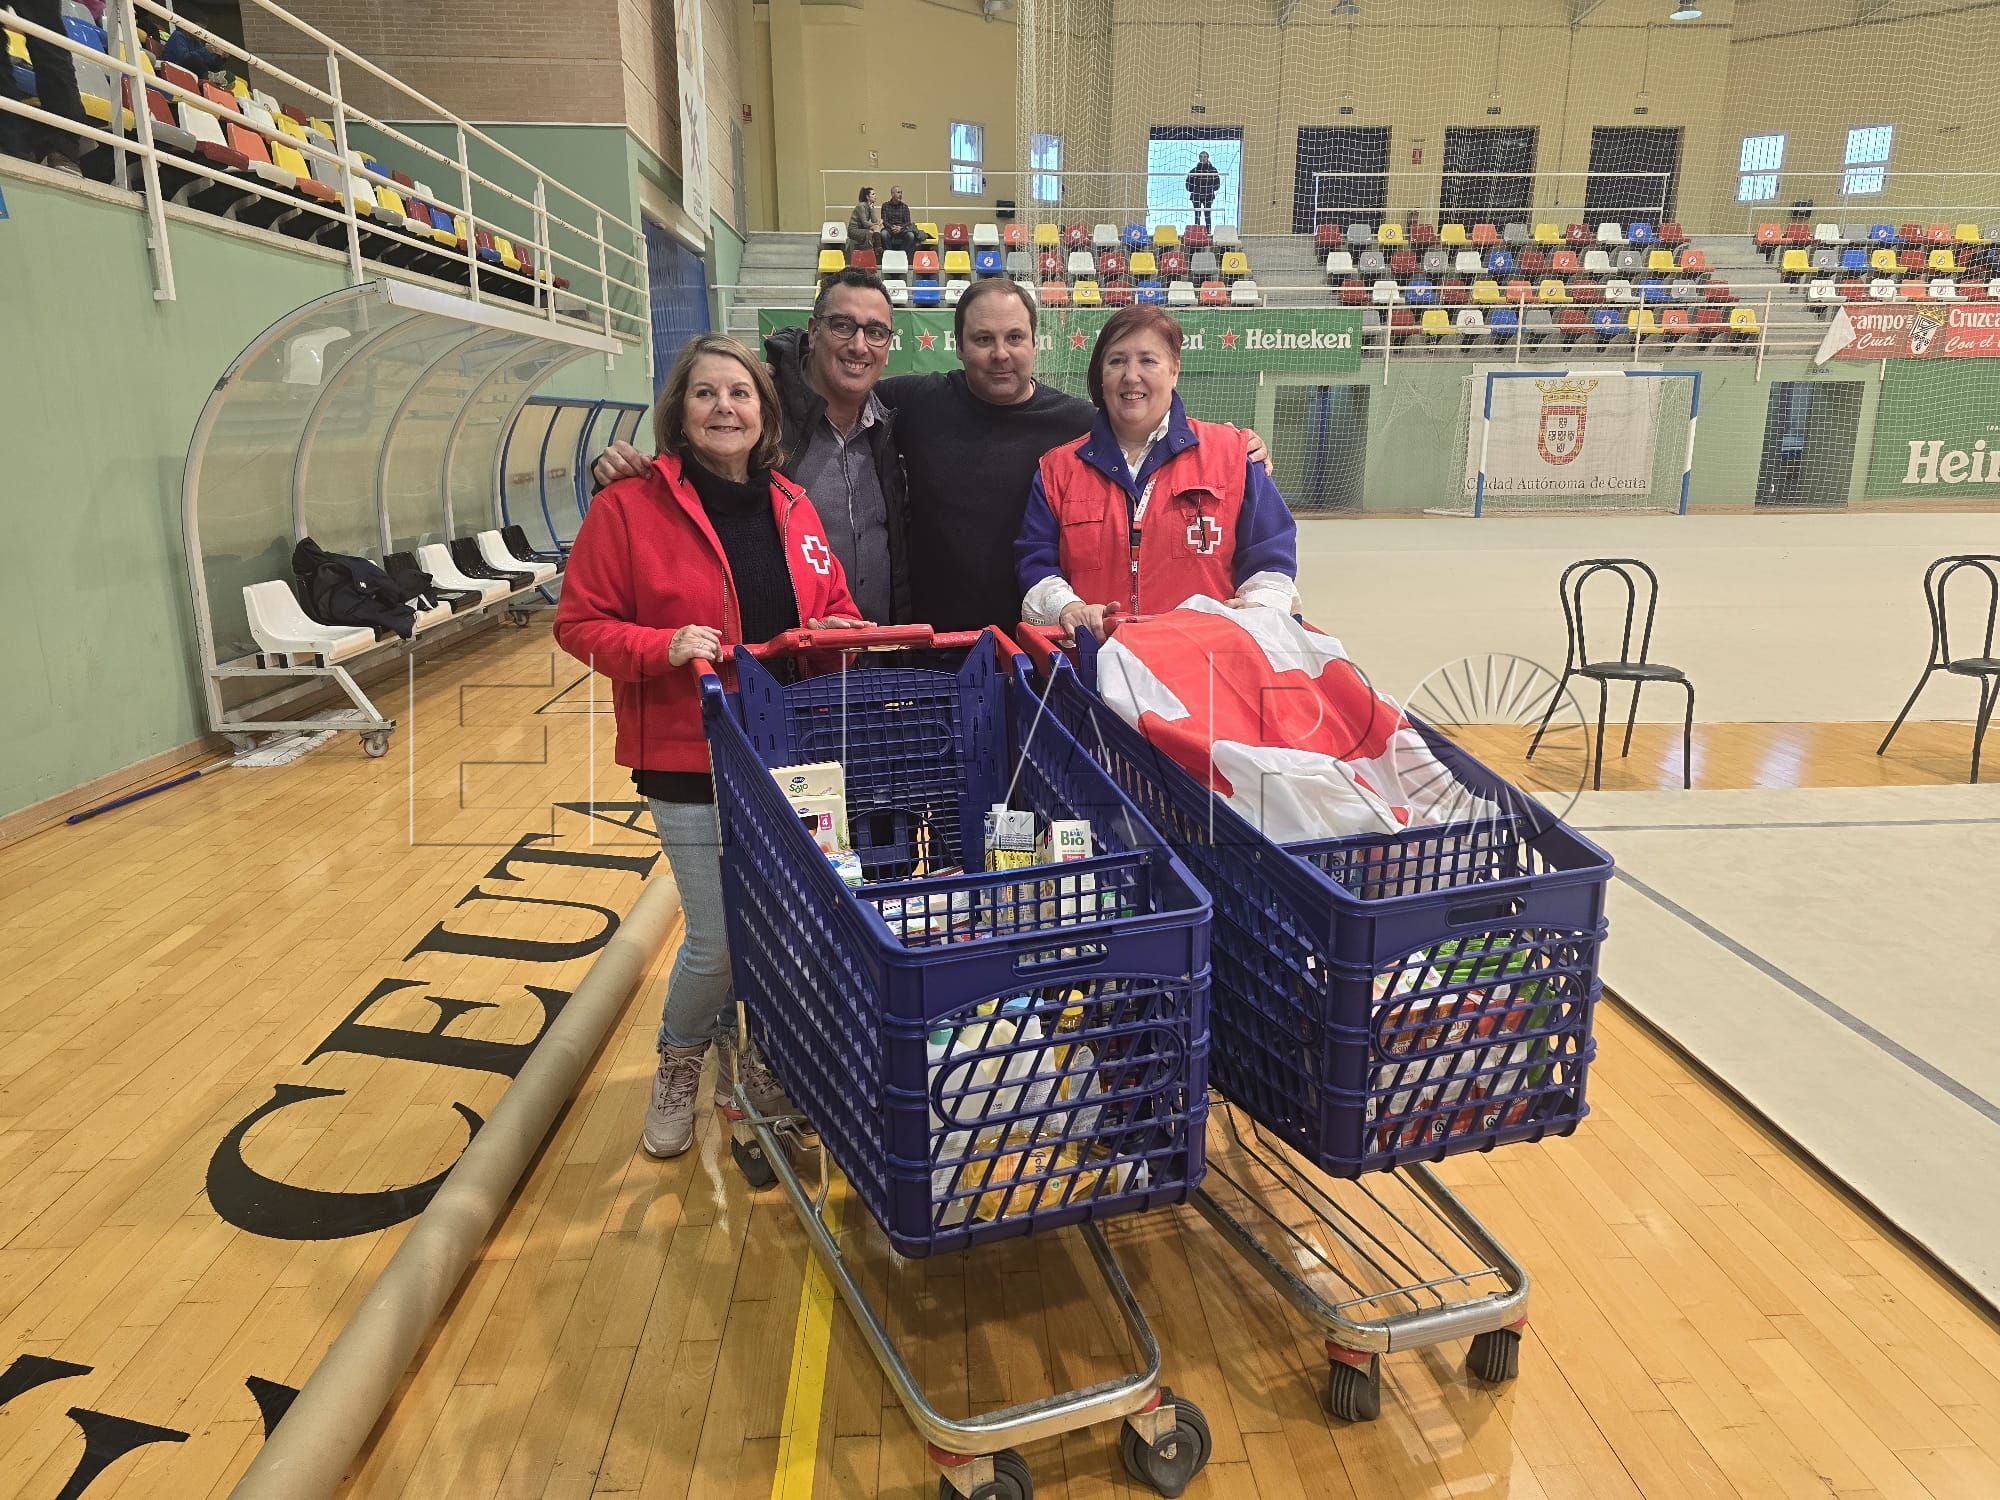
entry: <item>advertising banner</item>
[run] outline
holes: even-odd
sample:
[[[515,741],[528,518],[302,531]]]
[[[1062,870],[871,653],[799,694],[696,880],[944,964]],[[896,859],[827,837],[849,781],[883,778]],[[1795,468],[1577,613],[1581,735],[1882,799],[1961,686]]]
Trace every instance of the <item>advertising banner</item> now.
[[[1981,358],[2000,356],[2000,304],[1953,305],[1903,304],[1844,305],[1835,315],[1814,359],[1819,365],[1834,360],[1884,360]]]

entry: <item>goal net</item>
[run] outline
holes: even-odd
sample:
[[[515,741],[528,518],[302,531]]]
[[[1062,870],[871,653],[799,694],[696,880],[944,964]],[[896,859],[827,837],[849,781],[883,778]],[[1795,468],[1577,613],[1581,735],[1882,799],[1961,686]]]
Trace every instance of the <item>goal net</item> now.
[[[1525,369],[1477,371],[1463,379],[1455,452],[1463,453],[1463,479],[1456,501],[1432,508],[1434,513],[1471,515],[1590,511],[1684,512],[1691,480],[1700,377],[1697,372],[1593,368]]]

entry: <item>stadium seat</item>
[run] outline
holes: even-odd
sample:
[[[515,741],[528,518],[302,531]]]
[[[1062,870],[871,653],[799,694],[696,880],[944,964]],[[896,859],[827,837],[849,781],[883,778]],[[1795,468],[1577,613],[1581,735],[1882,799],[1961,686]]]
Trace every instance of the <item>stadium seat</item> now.
[[[1493,338],[1497,340],[1505,339],[1510,340],[1520,337],[1523,331],[1521,315],[1514,308],[1503,307],[1491,311],[1487,316],[1488,327]]]
[[[1730,310],[1728,326],[1732,333],[1741,338],[1754,338],[1760,334],[1761,327],[1758,315],[1755,309],[1747,306],[1738,306]]]
[[[1630,303],[1637,301],[1637,292],[1629,280],[1622,278],[1614,278],[1605,282],[1603,287],[1605,301],[1612,303]]]
[[[1347,307],[1364,306],[1369,300],[1368,284],[1357,277],[1349,277],[1341,282],[1338,289],[1340,305]]]
[[[1092,253],[1087,249],[1074,249],[1068,254],[1065,267],[1067,273],[1071,280],[1094,277],[1096,273],[1096,261]]]
[[[1031,237],[1029,226],[1018,221],[1011,221],[1002,227],[1001,233],[1003,248],[1010,250],[1025,248],[1029,245]]]
[[[1954,239],[1959,244],[1976,246],[1989,243],[1978,224],[1958,224],[1954,230]]]
[[[1357,272],[1364,277],[1373,278],[1388,274],[1388,257],[1379,249],[1370,248],[1361,252],[1357,259]]]
[[[1159,254],[1160,271],[1163,278],[1171,282],[1176,279],[1187,279],[1188,273],[1186,253],[1177,249],[1168,249]]]
[[[943,274],[948,278],[956,278],[969,279],[972,273],[971,255],[965,248],[950,248],[944,252],[942,264]]]
[[[817,274],[822,277],[836,275],[847,268],[847,258],[842,250],[830,247],[821,249],[818,253]]]
[[[1479,275],[1485,268],[1480,253],[1476,250],[1467,249],[1456,252],[1453,263],[1453,273],[1461,277],[1470,277]]]
[[[1068,306],[1070,302],[1070,287],[1066,281],[1044,281],[1039,289],[1038,300],[1042,306]]]
[[[1562,230],[1555,223],[1539,222],[1533,226],[1532,237],[1534,244],[1550,247],[1560,246],[1563,242]]]
[[[290,665],[295,656],[311,656],[328,666],[372,648],[377,641],[373,630],[364,626],[328,625],[312,620],[301,606],[290,584],[283,581],[268,581],[243,586],[243,597],[248,626],[259,651],[280,665]]]
[[[1043,223],[1034,228],[1034,244],[1038,249],[1045,248],[1054,249],[1061,245],[1061,233],[1058,226],[1052,223]]]
[[[1325,273],[1329,283],[1353,275],[1356,267],[1353,253],[1343,248],[1327,252],[1325,262]]]
[[[1350,222],[1345,228],[1344,234],[1345,242],[1351,247],[1362,247],[1371,246],[1376,243],[1376,233],[1373,225],[1361,222]]]
[[[1615,273],[1625,276],[1636,275],[1645,269],[1646,255],[1644,251],[1629,248],[1615,252],[1612,258],[1612,265]]]
[[[1072,251],[1089,248],[1090,242],[1089,228],[1081,223],[1070,223],[1062,227],[1062,245],[1065,250]]]
[[[1652,309],[1641,307],[1630,310],[1626,315],[1627,327],[1638,337],[1656,336],[1662,329]]]
[[[1573,344],[1589,334],[1591,326],[1589,313],[1582,309],[1573,307],[1559,310],[1556,315],[1556,331],[1565,343]]]
[[[1878,248],[1869,255],[1869,267],[1879,273],[1892,276],[1900,274],[1901,266],[1896,250],[1887,248]]]
[[[1103,305],[1101,286],[1094,280],[1084,279],[1076,281],[1072,288],[1072,304],[1079,307],[1095,307]]]
[[[1135,251],[1145,248],[1150,241],[1143,223],[1128,223],[1123,227],[1122,240],[1128,251]]]
[[[1808,254],[1802,249],[1792,248],[1783,251],[1780,261],[1780,273],[1786,280],[1795,280],[1808,274],[1811,268]]]
[[[1002,253],[999,249],[987,247],[976,250],[972,257],[973,269],[976,275],[983,277],[1002,275],[1004,265]]]
[[[1813,241],[1819,245],[1838,246],[1845,243],[1845,234],[1840,225],[1833,223],[1816,223],[1813,230]]]
[[[1713,279],[1703,285],[1703,293],[1705,300],[1711,303],[1727,304],[1734,302],[1735,298],[1729,282],[1718,279]]]
[[[1840,252],[1828,247],[1820,246],[1809,251],[1809,265],[1816,274],[1830,273],[1839,269]]]
[[[1699,340],[1705,340],[1720,336],[1727,328],[1727,310],[1721,307],[1705,306],[1694,311],[1694,335]]]
[[[996,223],[975,223],[972,229],[971,244],[974,249],[999,248],[1002,244],[1000,229]]]
[[[1471,292],[1472,302],[1481,305],[1500,305],[1504,300],[1499,282],[1488,278],[1481,278],[1472,284]]]
[[[1898,283],[1894,280],[1883,278],[1877,278],[1870,281],[1868,287],[1868,294],[1871,300],[1890,302],[1898,299]]]
[[[1807,303],[1812,306],[1830,306],[1841,301],[1837,284],[1832,279],[1819,278],[1812,281],[1807,285],[1806,294]]]
[[[1174,307],[1192,307],[1198,305],[1198,298],[1192,282],[1184,279],[1175,279],[1168,282],[1167,297],[1167,305]]]
[[[1227,285],[1227,298],[1229,305],[1239,307],[1254,307],[1262,304],[1261,292],[1255,280],[1246,278]]]
[[[948,250],[964,250],[970,246],[970,230],[968,224],[961,222],[945,223],[939,243]]]
[[[1527,279],[1517,277],[1506,282],[1503,287],[1503,302],[1519,307],[1535,299],[1535,284]]]
[[[1422,312],[1419,326],[1422,333],[1428,338],[1434,339],[1446,337],[1453,333],[1454,326],[1451,314],[1441,309],[1432,309]]]
[[[1886,223],[1876,223],[1871,225],[1866,238],[1872,243],[1881,244],[1894,244],[1896,237],[1895,225]]]
[[[919,277],[929,276],[934,277],[940,272],[940,255],[936,249],[924,248],[913,252],[911,258],[912,272]]]
[[[1665,303],[1670,297],[1669,287],[1662,278],[1647,276],[1636,285],[1642,303],[1651,304]]]
[[[1543,308],[1531,308],[1521,314],[1521,331],[1524,341],[1539,342],[1555,337],[1558,331],[1558,326],[1555,313]]]
[[[1091,243],[1094,248],[1101,250],[1115,249],[1120,242],[1118,225],[1107,222],[1094,224],[1091,235]]]
[[[1672,283],[1671,292],[1674,301],[1691,304],[1696,304],[1703,300],[1702,284],[1696,279],[1679,279]]]
[[[1490,250],[1502,243],[1498,226],[1491,222],[1479,221],[1472,226],[1470,243],[1474,249]]]
[[[1131,305],[1135,298],[1135,288],[1129,283],[1114,283],[1103,286],[1103,295],[1106,306],[1119,307]]]
[[[1839,283],[1839,293],[1843,301],[1853,303],[1867,300],[1869,295],[1869,286],[1867,282],[1859,279],[1852,279]]]
[[[1179,244],[1179,236],[1177,227],[1171,224],[1161,224],[1153,230],[1152,241],[1157,251],[1174,247]]]
[[[1213,225],[1211,232],[1211,241],[1215,248],[1222,250],[1241,247],[1242,241],[1238,226],[1226,223]]]
[[[1389,332],[1392,339],[1407,339],[1415,336],[1418,331],[1416,315],[1405,307],[1395,307],[1389,311]]]
[[[1842,273],[1853,274],[1865,272],[1868,267],[1868,252],[1857,246],[1851,246],[1841,251],[1839,269]]]
[[[1613,269],[1610,253],[1602,249],[1591,249],[1582,254],[1582,270],[1584,274],[1601,278],[1610,275]]]
[[[1813,234],[1811,226],[1802,221],[1794,221],[1785,226],[1781,242],[1784,247],[1802,247],[1812,244]]]
[[[1137,303],[1159,305],[1165,303],[1165,288],[1156,280],[1147,280],[1135,283],[1135,298]]]
[[[1902,299],[1912,301],[1927,300],[1929,295],[1928,283],[1918,278],[1909,278],[1898,283],[1897,291]]]
[[[1685,337],[1693,332],[1694,326],[1690,310],[1682,307],[1670,307],[1661,311],[1659,317],[1661,332],[1677,337]]]
[[[1943,276],[1931,280],[1928,285],[1929,295],[1932,301],[1960,301],[1958,283],[1953,277]]]
[[[1037,278],[1037,270],[1033,253],[1025,249],[1009,249],[1004,256],[1005,274],[1018,281],[1034,282]]]
[[[1928,256],[1927,269],[1931,272],[1946,275],[1954,275],[1961,269],[1950,247],[1933,249]]]
[[[884,282],[892,307],[907,307],[910,302],[910,290],[907,282],[899,278],[885,278]]]
[[[1408,225],[1408,242],[1411,247],[1420,250],[1428,248],[1440,242],[1440,230],[1428,222],[1418,221]]]
[[[1122,250],[1114,249],[1104,252],[1098,259],[1098,271],[1100,279],[1107,282],[1123,280],[1128,277],[1128,258]]]
[[[1373,304],[1379,306],[1389,306],[1397,303],[1400,299],[1400,287],[1396,281],[1388,279],[1378,279],[1372,283],[1370,290],[1370,299]]]
[[[1217,306],[1226,305],[1229,301],[1229,285],[1218,279],[1210,279],[1200,283],[1197,289],[1198,300],[1202,306]]]
[[[505,579],[470,575],[462,571],[452,548],[443,543],[432,543],[419,546],[416,550],[417,564],[440,588],[477,594],[482,604],[490,604],[505,599],[513,589]]]
[[[1901,270],[1906,273],[1920,273],[1928,268],[1928,252],[1920,247],[1902,249],[1898,254],[1898,261]]]
[[[1504,246],[1517,253],[1521,249],[1532,242],[1530,226],[1526,221],[1509,221],[1502,226],[1501,239]]]
[[[1774,222],[1758,223],[1754,233],[1754,243],[1768,260],[1782,242],[1784,225]]]
[[[1549,305],[1562,304],[1571,301],[1565,284],[1561,279],[1550,278],[1542,281],[1538,289],[1538,299],[1541,303]]]
[[[1660,245],[1670,248],[1678,248],[1686,243],[1688,238],[1682,226],[1677,221],[1660,224],[1657,236]]]
[[[1900,223],[1895,226],[1895,240],[1898,245],[1906,248],[1923,244],[1926,239],[1926,226],[1919,223]]]
[[[1183,232],[1181,246],[1189,251],[1211,248],[1214,243],[1211,230],[1205,225],[1193,225]]]
[[[1403,284],[1403,297],[1410,305],[1420,307],[1437,305],[1438,299],[1436,284],[1425,278],[1417,278]]]
[[[1470,302],[1470,292],[1466,283],[1455,281],[1446,281],[1439,286],[1439,299],[1448,306],[1464,305]]]
[[[1646,255],[1645,269],[1649,272],[1662,275],[1672,274],[1677,268],[1674,255],[1670,250],[1655,248]]]
[[[1233,250],[1223,253],[1220,262],[1220,273],[1223,278],[1231,281],[1248,277],[1252,273],[1246,253],[1240,250]]]
[[[560,571],[554,563],[517,557],[508,548],[505,540],[496,528],[477,533],[474,540],[480,558],[494,571],[504,573],[527,571],[537,584],[553,579]]]
[[[1042,282],[1066,279],[1066,265],[1064,255],[1058,250],[1044,250],[1037,255],[1036,259],[1038,276]]]
[[[874,251],[869,249],[856,249],[849,254],[848,264],[855,269],[879,273],[878,257]]]
[[[1408,241],[1405,228],[1400,222],[1383,222],[1378,228],[1376,238],[1378,244],[1392,248],[1406,245]]]
[[[911,266],[909,253],[901,250],[887,250],[881,255],[880,272],[885,278],[891,276],[906,278],[910,275]]]
[[[1222,274],[1221,265],[1215,252],[1210,249],[1197,249],[1189,255],[1189,277],[1197,282],[1215,278]],[[1240,256],[1240,251],[1231,253]],[[1247,261],[1245,268],[1247,274]]]
[[[1343,236],[1339,226],[1331,223],[1325,223],[1318,226],[1314,234],[1314,243],[1315,251],[1323,254],[1342,248]]]
[[[1644,249],[1657,242],[1657,236],[1653,225],[1646,221],[1635,221],[1626,226],[1626,236],[1628,243],[1634,247]]]
[[[1551,257],[1550,253],[1538,247],[1533,247],[1521,251],[1519,255],[1519,269],[1524,274],[1538,278],[1548,272]]]
[[[1469,247],[1470,241],[1467,227],[1461,223],[1445,223],[1438,228],[1438,242],[1452,250]]]
[[[1135,281],[1154,278],[1158,275],[1157,257],[1154,252],[1144,249],[1132,251],[1127,268]]]
[[[1924,241],[1932,246],[1952,244],[1953,236],[1952,226],[1942,223],[1932,223],[1925,228]]]
[[[847,243],[846,225],[840,221],[833,220],[823,222],[820,233],[820,245],[844,248]]]
[[[1606,283],[1588,280],[1578,280],[1569,284],[1570,295],[1575,302],[1595,304],[1606,300]]]
[[[942,303],[942,290],[935,280],[919,280],[912,286],[911,293],[912,305],[918,308],[938,308]]]
[[[1517,268],[1517,259],[1514,253],[1504,249],[1493,250],[1487,260],[1487,270],[1495,276],[1506,276],[1514,273]]]
[[[1624,312],[1608,307],[1599,307],[1588,314],[1590,330],[1601,340],[1607,342],[1626,335],[1629,331]]]
[[[1595,237],[1597,244],[1608,246],[1623,246],[1626,242],[1624,226],[1616,222],[1606,221],[1597,226]]]

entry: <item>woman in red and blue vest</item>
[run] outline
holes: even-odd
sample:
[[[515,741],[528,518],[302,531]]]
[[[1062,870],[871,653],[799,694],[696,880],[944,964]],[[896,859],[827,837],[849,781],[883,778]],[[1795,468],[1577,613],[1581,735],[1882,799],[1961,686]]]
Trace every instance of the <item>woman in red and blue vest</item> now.
[[[1098,413],[1090,434],[1050,451],[1040,461],[1015,551],[1026,622],[1105,636],[1107,613],[1163,613],[1202,593],[1236,606],[1267,605],[1295,609],[1296,521],[1265,469],[1248,459],[1245,433],[1233,427],[1188,419],[1176,390],[1183,334],[1177,321],[1154,305],[1133,305],[1110,316],[1098,336],[1089,367],[1087,388]]]

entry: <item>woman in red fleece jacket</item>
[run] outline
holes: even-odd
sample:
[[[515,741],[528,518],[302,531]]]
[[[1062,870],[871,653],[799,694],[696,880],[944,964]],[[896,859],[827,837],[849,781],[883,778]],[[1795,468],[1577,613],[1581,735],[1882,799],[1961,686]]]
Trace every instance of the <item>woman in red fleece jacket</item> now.
[[[759,1059],[731,1052],[734,1009],[719,870],[719,829],[692,661],[719,661],[734,643],[762,641],[801,624],[824,629],[862,624],[814,506],[798,486],[770,470],[779,455],[778,400],[767,368],[739,342],[713,333],[688,342],[656,403],[656,458],[643,476],[615,483],[595,497],[569,555],[554,632],[562,648],[613,680],[617,763],[632,768],[636,787],[646,797],[682,898],[686,932],[670,978],[658,1040],[661,1058],[641,1143],[652,1156],[677,1156],[691,1145],[700,1077],[710,1043],[721,1045],[716,1102],[727,1103],[740,1060],[746,1087],[762,1109],[788,1111],[782,1091]]]

